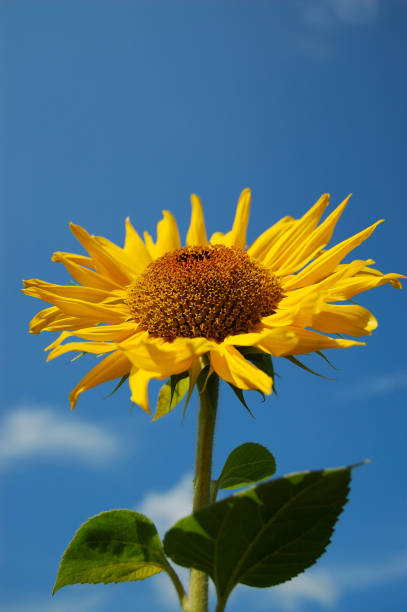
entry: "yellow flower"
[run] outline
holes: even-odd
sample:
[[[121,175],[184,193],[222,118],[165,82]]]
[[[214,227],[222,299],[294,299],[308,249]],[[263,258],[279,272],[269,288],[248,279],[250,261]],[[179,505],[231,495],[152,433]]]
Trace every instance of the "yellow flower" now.
[[[149,412],[148,383],[152,378],[161,380],[188,371],[194,381],[204,361],[224,380],[243,390],[254,389],[270,394],[273,382],[270,376],[243,357],[247,346],[276,357],[303,354],[330,348],[342,348],[365,343],[326,335],[337,334],[358,337],[370,334],[378,325],[374,316],[362,306],[347,302],[360,292],[388,283],[401,289],[400,274],[384,274],[372,268],[373,260],[355,260],[341,264],[347,254],[369,237],[380,221],[333,247],[326,249],[336,224],[348,201],[349,196],[319,225],[321,217],[330,197],[324,194],[301,219],[285,217],[264,232],[246,250],[246,234],[250,205],[250,192],[247,188],[240,196],[232,229],[227,234],[215,233],[208,241],[201,202],[196,195],[191,196],[192,214],[185,247],[182,247],[176,221],[170,212],[164,211],[162,220],[158,223],[156,243],[146,231],[143,241],[127,218],[125,246],[121,248],[105,238],[90,235],[81,227],[71,224],[72,232],[87,252],[88,256],[59,252],[54,254],[53,261],[62,262],[77,284],[62,286],[34,279],[24,282],[26,294],[42,299],[53,305],[38,313],[31,322],[30,332],[63,331],[46,350],[51,350],[48,360],[71,351],[106,355],[79,383],[70,394],[72,409],[81,393],[104,382],[128,375],[132,400]],[[63,343],[70,336],[80,340]]]

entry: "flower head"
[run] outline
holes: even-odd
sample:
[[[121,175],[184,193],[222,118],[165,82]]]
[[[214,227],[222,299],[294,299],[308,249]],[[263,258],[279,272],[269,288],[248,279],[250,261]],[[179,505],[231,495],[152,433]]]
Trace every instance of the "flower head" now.
[[[327,249],[336,224],[348,201],[349,196],[319,225],[321,217],[330,197],[324,194],[300,220],[286,216],[268,229],[246,249],[246,234],[250,204],[250,192],[247,188],[240,196],[232,229],[227,234],[215,233],[208,241],[200,199],[196,195],[191,196],[192,214],[185,247],[181,245],[177,224],[170,212],[164,211],[162,220],[158,223],[156,243],[147,232],[143,241],[127,218],[125,246],[121,248],[104,238],[90,235],[81,227],[71,224],[71,230],[87,252],[88,256],[57,252],[53,257],[54,261],[63,263],[77,285],[61,286],[34,279],[24,282],[24,292],[52,304],[34,317],[30,326],[30,332],[53,331],[63,332],[49,347],[48,360],[71,351],[105,356],[79,383],[70,394],[72,409],[82,392],[104,382],[128,375],[132,400],[149,412],[148,383],[152,378],[163,379],[189,371],[193,380],[206,360],[212,371],[237,388],[271,392],[273,381],[269,374],[244,357],[245,347],[277,357],[298,355],[330,348],[343,348],[365,343],[331,336],[337,334],[358,337],[370,334],[378,325],[374,316],[362,306],[347,302],[360,292],[388,283],[401,289],[400,274],[384,274],[371,267],[373,260],[357,260],[341,263],[348,254],[370,236],[380,221],[335,246]],[[71,336],[79,340],[65,342]]]

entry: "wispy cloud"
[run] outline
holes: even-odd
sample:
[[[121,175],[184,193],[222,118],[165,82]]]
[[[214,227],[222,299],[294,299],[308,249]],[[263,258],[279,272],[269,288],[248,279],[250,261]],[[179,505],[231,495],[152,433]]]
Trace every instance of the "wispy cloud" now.
[[[304,3],[304,14],[306,22],[315,27],[323,29],[337,23],[356,25],[364,25],[372,23],[378,18],[379,12],[379,0],[306,0]]]
[[[13,461],[42,456],[56,456],[74,458],[92,465],[104,464],[118,454],[120,446],[116,437],[99,426],[81,421],[75,419],[72,413],[61,414],[57,409],[35,405],[20,405],[4,416],[0,426],[0,469],[8,467]]]
[[[343,597],[352,591],[361,590],[366,590],[373,586],[384,585],[407,577],[407,551],[376,564],[368,563],[350,564],[343,568],[339,566],[321,570],[317,569],[309,571],[288,582],[268,591],[267,606],[272,599],[273,605],[285,612],[299,612],[307,604],[311,603],[319,605],[323,609],[335,609]],[[262,603],[266,603],[264,597]]]
[[[360,399],[369,398],[373,396],[377,396],[389,394],[407,387],[407,370],[402,370],[391,373],[381,374],[377,374],[367,378],[362,379],[356,383],[348,385],[339,390],[338,391],[338,396],[341,400],[345,398],[352,399]]]
[[[150,518],[155,524],[160,534],[164,534],[167,529],[175,522],[182,517],[191,513],[192,507],[191,503],[193,486],[193,474],[188,472],[180,479],[178,483],[168,490],[162,491],[151,491],[146,494],[139,504],[134,507],[135,510],[144,514]]]

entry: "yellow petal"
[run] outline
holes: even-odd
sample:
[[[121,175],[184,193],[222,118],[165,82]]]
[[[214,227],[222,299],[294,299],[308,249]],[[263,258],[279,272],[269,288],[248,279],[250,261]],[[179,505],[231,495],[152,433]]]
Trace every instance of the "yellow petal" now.
[[[278,327],[274,329],[263,328],[261,331],[231,336],[224,341],[225,345],[233,344],[235,346],[251,346],[277,357],[292,349],[297,344],[297,339],[294,333],[282,327]]]
[[[104,252],[107,253],[127,278],[132,279],[145,269],[145,265],[141,266],[139,260],[133,258],[123,249],[104,237],[99,236],[95,236],[96,243],[103,248]]]
[[[336,224],[344,210],[351,196],[351,193],[325,220],[321,225],[317,227],[310,233],[304,236],[304,239],[298,248],[293,251],[284,261],[278,272],[281,275],[291,274],[304,267],[309,261],[315,257],[318,252],[328,244],[331,239]]]
[[[85,267],[76,263],[64,253],[60,252],[55,252],[52,257],[52,261],[59,263],[63,263],[72,278],[82,285],[102,289],[110,289],[120,287],[119,284],[87,267]]]
[[[299,310],[294,319],[293,325],[296,326],[305,328],[308,327],[314,327],[314,322],[324,304],[325,298],[325,294],[319,294],[319,296],[317,292],[310,292],[306,299],[302,300]]]
[[[288,253],[295,254],[301,249],[307,236],[312,232],[317,225],[325,209],[329,202],[329,194],[323,194],[312,208],[300,219],[288,227],[286,232],[282,233],[278,239],[273,244],[263,259],[263,264],[277,272],[284,264]]]
[[[148,397],[148,384],[152,378],[160,379],[164,378],[158,373],[144,370],[133,367],[129,377],[129,383],[132,394],[131,395],[131,400],[138,405],[149,414],[151,414]]]
[[[210,240],[211,244],[222,244],[229,247],[234,246],[238,248],[245,249],[246,245],[246,235],[249,218],[250,210],[251,194],[250,189],[244,189],[239,198],[232,230],[226,234],[223,234],[219,232],[213,234]]]
[[[372,225],[350,238],[333,247],[327,251],[298,274],[287,280],[284,284],[286,289],[294,289],[313,284],[326,277],[334,271],[336,267],[348,253],[359,245],[371,235],[374,230],[382,221],[382,220]]]
[[[116,283],[121,286],[127,286],[131,280],[132,276],[122,269],[120,262],[116,261],[113,253],[110,247],[111,243],[108,241],[103,244],[97,240],[95,236],[91,236],[85,229],[71,222],[70,227],[72,232],[78,240],[91,256],[95,264],[97,271]]]
[[[56,296],[55,294],[50,292],[36,289],[23,289],[23,293],[37,297],[58,307],[64,313],[72,317],[87,319],[86,324],[90,321],[97,323],[101,322],[108,323],[120,323],[128,319],[129,314],[126,305],[107,305],[85,302],[79,299],[74,299]]]
[[[68,352],[73,351],[96,354],[102,354],[111,352],[116,349],[116,345],[111,343],[97,342],[72,342],[64,345],[60,345],[55,348],[49,353],[47,357],[47,361],[50,361],[55,358],[59,356]],[[51,347],[48,347],[44,350],[47,350]]]
[[[256,345],[259,349],[275,357],[279,357],[294,349],[298,341],[296,336],[291,331],[284,328],[277,328],[270,331],[267,330],[268,333],[264,333],[263,336]]]
[[[210,244],[221,244],[225,246],[229,246],[230,240],[230,232],[226,234],[225,234],[221,232],[216,232],[211,235],[210,242],[209,240]]]
[[[314,251],[309,253],[305,258],[300,260],[299,262],[296,261],[288,265],[285,261],[278,269],[277,273],[280,280],[284,281],[284,277],[292,274],[304,267],[310,262],[320,256],[323,249],[326,245],[322,245],[317,247]],[[297,258],[295,252],[295,258]]]
[[[49,283],[38,279],[23,280],[25,290],[24,292],[35,297],[42,299],[42,295],[47,295],[52,294],[56,296],[72,298],[89,302],[100,302],[111,297],[112,291],[104,290],[92,287],[86,287],[74,285],[70,285],[66,286]]]
[[[248,254],[252,257],[257,259],[262,262],[275,241],[293,225],[296,221],[292,217],[286,216],[280,220],[260,235],[248,249]]]
[[[196,195],[192,193],[191,198],[191,205],[192,207],[191,220],[186,239],[186,246],[207,246],[208,242],[207,238],[204,218],[202,206],[200,198]]]
[[[75,317],[71,317],[62,312],[59,308],[54,306],[42,310],[35,316],[34,316],[30,323],[30,333],[38,334],[42,331],[53,331],[72,330],[80,328],[86,325],[90,325],[94,321]]]
[[[148,232],[144,232],[144,236],[147,249],[152,259],[155,260],[165,254],[181,248],[181,243],[178,229],[176,221],[172,214],[169,211],[163,210],[163,219],[158,222],[157,227],[157,241],[155,244]]]
[[[75,388],[71,391],[70,396],[71,409],[74,409],[79,396],[83,392],[103,383],[123,376],[130,371],[131,364],[123,354],[117,351],[106,357],[84,376]]]
[[[156,253],[156,246],[151,235],[147,231],[143,231],[143,235],[146,247],[150,257],[151,257],[151,261],[157,258]]]
[[[250,212],[251,194],[250,189],[244,189],[240,195],[236,211],[236,213],[231,233],[231,242],[230,246],[234,246],[241,249],[246,249],[246,236]]]
[[[85,267],[95,270],[96,269],[96,265],[92,258],[87,256],[72,253],[64,252],[58,252],[58,255],[61,255],[65,259],[69,260],[71,262],[79,265]]]
[[[311,326],[314,315],[318,312],[324,300],[325,292],[317,286],[311,286],[288,293],[282,299],[279,304],[275,313],[266,317],[262,318],[261,323],[262,327],[271,328],[292,325],[303,327]]]
[[[47,350],[60,345],[66,338],[74,336],[79,338],[96,342],[120,342],[137,333],[137,324],[132,321],[130,322],[126,322],[115,325],[99,325],[87,328],[83,328],[73,331],[64,331],[52,344],[47,347]]]
[[[262,328],[271,328],[292,325],[299,311],[299,304],[295,304],[287,308],[280,308],[273,314],[262,318],[260,324]]]
[[[257,389],[265,393],[270,394],[272,389],[273,379],[267,375],[244,358],[239,351],[232,346],[228,346],[223,343],[218,345],[215,350],[210,351],[210,358],[211,364],[216,373],[224,380],[241,389]]]
[[[295,355],[304,354],[330,348],[347,348],[353,346],[364,346],[366,343],[351,340],[337,339],[329,337],[314,331],[292,327],[287,329],[293,332],[297,338],[297,342],[293,348],[283,355]]]
[[[377,328],[377,321],[370,311],[358,305],[338,305],[324,304],[319,313],[314,317],[312,327],[317,330],[326,333],[344,334],[357,337],[371,334],[371,331]]]
[[[132,225],[128,216],[126,219],[126,234],[124,250],[126,254],[132,261],[135,270],[140,273],[147,267],[152,260],[147,248],[143,241]]]
[[[345,278],[336,283],[328,292],[331,301],[349,300],[356,295],[367,290],[381,286],[388,283],[392,285],[395,288],[400,289],[402,286],[398,279],[403,278],[407,278],[403,275],[394,273],[375,275],[367,273],[359,273],[354,276]]]
[[[286,299],[290,299],[295,300],[295,296],[302,296],[303,292],[314,291],[322,292],[323,291],[330,295],[331,290],[341,281],[357,274],[367,265],[374,263],[374,260],[354,260],[346,264],[339,264],[332,273],[321,279],[313,285],[303,287],[292,292],[286,285],[290,284],[293,278],[292,276],[280,280],[283,290],[286,294]]]
[[[172,342],[168,342],[160,338],[154,338],[148,337],[148,334],[144,333],[136,337],[134,336],[116,346],[123,351],[136,368],[156,372],[165,377],[175,374],[181,373],[189,369],[195,357],[203,354],[209,351],[215,343],[209,341],[204,338],[177,338]]]

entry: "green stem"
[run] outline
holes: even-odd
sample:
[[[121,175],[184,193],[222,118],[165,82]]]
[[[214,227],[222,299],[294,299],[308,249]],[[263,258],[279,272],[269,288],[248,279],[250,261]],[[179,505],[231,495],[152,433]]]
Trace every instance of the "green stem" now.
[[[224,612],[226,603],[226,601],[223,597],[223,599],[218,601],[217,606],[215,612]]]
[[[189,612],[188,599],[183,586],[177,574],[170,564],[166,561],[166,571],[172,581],[177,593],[180,602],[181,608],[184,612]]]
[[[217,375],[213,373],[200,390],[200,406],[198,422],[197,447],[194,486],[193,509],[195,511],[210,503],[212,457],[218,398],[219,379]],[[190,580],[190,612],[208,612],[208,576],[200,570],[191,569]]]

